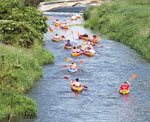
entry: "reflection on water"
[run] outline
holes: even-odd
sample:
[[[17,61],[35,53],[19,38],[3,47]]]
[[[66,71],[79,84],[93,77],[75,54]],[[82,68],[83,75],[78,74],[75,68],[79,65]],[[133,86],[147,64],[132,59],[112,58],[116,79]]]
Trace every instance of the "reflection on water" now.
[[[101,39],[102,48],[94,47],[98,55],[91,58],[82,55],[78,57],[71,57],[70,51],[66,50],[62,47],[65,45],[61,42],[55,43],[51,41],[53,35],[57,32],[60,36],[65,35],[74,44],[82,43],[82,41],[78,39],[76,31],[78,31],[82,34],[87,33],[91,38],[94,33],[91,31],[80,26],[71,26],[69,30],[64,30],[51,26],[55,33],[46,32],[45,37],[46,43],[45,47],[55,55],[55,63],[51,65],[47,65],[43,67],[44,71],[43,76],[39,81],[35,83],[34,87],[28,96],[33,98],[37,102],[37,106],[39,110],[37,118],[33,119],[27,119],[15,121],[16,122],[149,122],[150,120],[150,91],[149,87],[150,81],[150,65],[132,50],[126,46],[117,42],[105,39]],[[70,80],[63,79],[65,75],[71,79],[80,78],[82,83],[86,86],[88,86],[88,90],[84,90],[81,94],[77,94],[71,91],[70,84]],[[79,64],[79,68],[83,71],[71,74],[61,67],[69,64],[65,60],[66,57],[77,62],[84,61],[84,64]],[[124,81],[128,80],[133,74],[137,74],[137,78],[131,81],[131,90],[129,95],[121,95],[116,91]],[[49,19],[49,16],[53,16],[53,18],[48,20],[49,25],[57,18],[61,20],[69,20],[69,16],[67,14],[63,15],[55,14],[47,14]],[[82,20],[77,21],[69,22],[67,23],[72,24],[82,23]],[[72,29],[74,31],[74,35],[70,34]]]

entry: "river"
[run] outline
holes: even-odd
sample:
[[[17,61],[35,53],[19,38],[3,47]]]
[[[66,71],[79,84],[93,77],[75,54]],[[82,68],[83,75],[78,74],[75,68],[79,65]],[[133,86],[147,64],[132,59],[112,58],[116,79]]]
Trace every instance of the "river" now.
[[[55,55],[55,63],[51,65],[47,65],[43,66],[43,77],[37,82],[35,84],[33,88],[29,93],[28,96],[32,98],[36,101],[38,109],[38,117],[34,119],[22,119],[14,122],[150,122],[150,68],[150,64],[147,62],[133,50],[126,46],[122,44],[108,39],[104,37],[99,41],[104,47],[94,47],[97,53],[94,57],[90,58],[83,55],[76,57],[71,57],[70,51],[63,49],[64,45],[63,42],[55,43],[51,41],[53,35],[57,32],[60,36],[65,35],[74,44],[79,44],[83,42],[81,40],[77,39],[77,35],[76,31],[79,31],[81,34],[86,33],[91,37],[95,33],[90,30],[81,26],[75,24],[80,24],[84,21],[80,19],[75,21],[67,22],[72,25],[69,30],[64,31],[64,30],[51,26],[54,32],[53,33],[47,32],[45,35],[46,45],[45,43],[45,48],[50,51]],[[72,92],[70,86],[70,81],[65,79],[64,80],[64,76],[68,76],[70,80],[79,77],[82,84],[89,87],[88,89],[79,94]],[[83,59],[84,63],[78,65],[82,72],[73,73],[73,75],[61,67],[69,64],[65,60],[66,57],[73,61],[78,63]],[[46,14],[49,19],[47,22],[49,26],[56,18],[62,21],[68,21],[69,19],[68,13],[56,12],[48,12],[44,14]],[[131,82],[130,93],[129,95],[120,95],[117,89],[122,85],[124,81],[129,80],[133,74],[137,74],[137,78],[133,79]],[[70,34],[73,29],[74,35]],[[50,18],[51,15],[54,18]]]

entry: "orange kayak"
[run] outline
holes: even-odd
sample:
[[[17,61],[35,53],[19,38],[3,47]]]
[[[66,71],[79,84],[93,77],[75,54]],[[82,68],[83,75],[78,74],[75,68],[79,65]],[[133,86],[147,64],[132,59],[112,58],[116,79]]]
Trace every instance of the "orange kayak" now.
[[[91,42],[95,43],[99,43],[99,41],[98,40],[94,40]]]
[[[86,53],[84,52],[85,55],[91,57],[95,54],[93,53]]]
[[[69,27],[67,26],[65,26],[60,28],[64,29],[69,29]]]
[[[82,54],[83,53],[73,53],[70,55],[74,56],[78,56]]]
[[[77,36],[80,38],[78,39],[89,40],[91,39],[89,37],[85,37],[81,35]]]

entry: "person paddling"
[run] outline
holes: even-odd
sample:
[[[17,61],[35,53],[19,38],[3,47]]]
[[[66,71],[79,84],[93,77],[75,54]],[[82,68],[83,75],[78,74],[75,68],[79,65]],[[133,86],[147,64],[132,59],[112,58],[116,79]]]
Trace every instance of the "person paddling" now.
[[[93,35],[93,39],[92,37],[91,41],[98,40],[98,39],[96,35]]]
[[[73,61],[70,65],[70,69],[75,69],[73,70],[79,69],[76,63],[74,62]]]
[[[58,34],[54,34],[56,35],[52,38],[56,39],[59,39]]]
[[[70,40],[66,40],[68,41],[63,43],[65,43],[65,47],[66,46],[72,47],[72,43],[71,45]]]
[[[78,87],[82,87],[82,85],[79,81],[79,78],[77,78],[73,81],[71,80],[70,84],[73,86]]]
[[[126,83],[125,81],[123,85],[121,85],[120,90],[129,90],[130,85],[131,85],[129,81],[126,81]]]
[[[72,50],[72,53],[77,53],[77,47],[75,45]]]

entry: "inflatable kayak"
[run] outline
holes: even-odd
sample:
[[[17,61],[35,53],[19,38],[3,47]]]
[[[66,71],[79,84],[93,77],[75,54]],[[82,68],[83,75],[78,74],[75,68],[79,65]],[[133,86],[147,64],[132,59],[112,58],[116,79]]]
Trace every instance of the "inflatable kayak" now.
[[[129,94],[130,92],[130,90],[121,90],[120,88],[120,92],[119,90],[120,94],[124,94],[122,95],[126,94]]]
[[[58,23],[56,23],[55,26],[56,27],[60,26],[60,24]]]
[[[71,49],[73,47],[71,46],[64,46],[65,49]]]
[[[99,41],[98,40],[94,40],[91,42],[95,43],[99,43]]]
[[[69,66],[68,71],[71,72],[77,72],[79,70],[77,69],[71,69]]]
[[[82,54],[83,53],[73,53],[70,55],[74,56],[78,56]]]
[[[91,39],[89,37],[85,37],[82,35],[77,36],[80,38],[78,39],[89,40]]]
[[[91,57],[95,54],[93,53],[86,53],[84,52],[85,55]]]
[[[80,93],[78,92],[82,92],[83,88],[84,87],[78,87],[71,85],[71,87],[72,91]]]
[[[67,26],[64,26],[60,28],[64,29],[69,29],[69,27]]]
[[[51,40],[54,42],[59,42],[61,40],[59,39],[55,39],[55,38]]]

